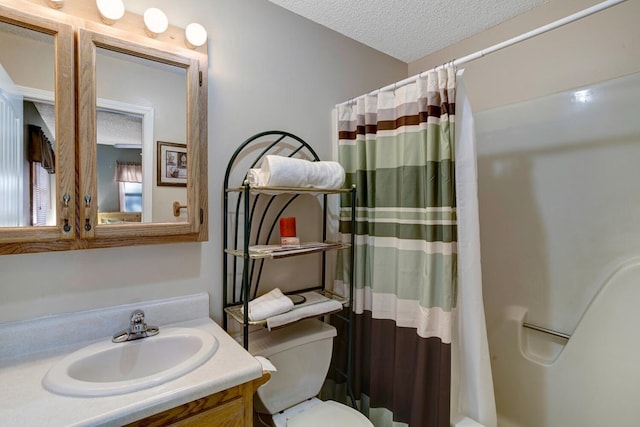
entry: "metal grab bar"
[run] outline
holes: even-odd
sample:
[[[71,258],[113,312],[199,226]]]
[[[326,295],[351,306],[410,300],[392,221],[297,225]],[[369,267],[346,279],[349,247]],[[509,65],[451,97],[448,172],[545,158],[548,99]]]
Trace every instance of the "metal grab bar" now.
[[[571,339],[571,335],[553,330],[532,324],[531,323],[523,322],[522,326],[526,328],[527,328],[548,334],[567,340]]]

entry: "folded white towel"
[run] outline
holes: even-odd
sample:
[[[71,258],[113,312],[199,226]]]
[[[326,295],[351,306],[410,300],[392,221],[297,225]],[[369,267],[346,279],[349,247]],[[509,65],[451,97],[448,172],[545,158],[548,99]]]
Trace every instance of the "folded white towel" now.
[[[291,310],[294,305],[291,299],[283,294],[279,288],[276,288],[271,291],[253,300],[248,303],[248,314],[249,320],[254,321],[264,320],[269,317],[281,314]],[[244,307],[241,307],[241,313],[244,313]]]
[[[318,316],[339,311],[343,308],[342,303],[336,300],[325,297],[314,291],[311,291],[300,294],[305,297],[306,302],[295,307],[287,312],[267,318],[267,326],[269,330],[295,322],[304,319]]]
[[[267,155],[263,160],[259,169],[250,169],[248,175],[249,184],[253,186],[278,187],[293,187],[327,189],[337,189],[342,188],[345,178],[345,173],[344,169],[338,162],[330,161],[318,161],[314,162],[302,159],[283,156],[271,155]]]

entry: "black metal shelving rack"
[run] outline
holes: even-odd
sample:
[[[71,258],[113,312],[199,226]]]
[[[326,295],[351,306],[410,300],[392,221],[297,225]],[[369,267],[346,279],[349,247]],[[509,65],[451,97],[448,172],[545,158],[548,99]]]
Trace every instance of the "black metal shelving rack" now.
[[[247,317],[249,301],[257,296],[265,260],[270,256],[250,251],[250,246],[270,242],[279,219],[298,196],[305,194],[322,195],[322,242],[327,242],[328,197],[333,194],[350,198],[351,214],[351,239],[349,244],[333,242],[329,247],[320,247],[303,254],[316,253],[321,255],[320,286],[298,290],[297,292],[316,290],[332,298],[340,300],[348,310],[348,315],[331,314],[347,323],[347,341],[346,371],[333,367],[346,381],[348,393],[352,406],[356,407],[352,384],[353,350],[353,311],[355,244],[355,223],[356,189],[325,190],[305,188],[261,187],[251,187],[247,180],[248,170],[257,166],[267,154],[283,155],[315,161],[320,159],[310,145],[295,135],[282,131],[266,131],[252,136],[243,142],[234,153],[228,163],[224,180],[223,231],[223,328],[228,331],[230,318],[242,325],[242,344],[248,350],[250,326],[263,324],[264,322],[251,322]],[[327,250],[348,250],[350,265],[349,296],[337,295],[325,289]]]

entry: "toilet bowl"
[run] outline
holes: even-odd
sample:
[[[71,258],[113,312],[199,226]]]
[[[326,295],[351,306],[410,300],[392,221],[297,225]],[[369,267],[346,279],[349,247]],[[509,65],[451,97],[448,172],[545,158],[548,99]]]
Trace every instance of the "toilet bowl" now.
[[[350,407],[334,401],[322,401],[316,398],[313,398],[280,413],[273,415],[272,419],[274,427],[324,427],[328,426],[335,427],[370,427],[374,425],[362,414],[356,410]]]
[[[265,357],[278,369],[271,373],[271,379],[257,390],[254,407],[258,413],[270,415],[275,426],[300,427],[330,426],[334,427],[372,427],[373,425],[366,417],[355,409],[335,401],[322,401],[316,398],[326,377],[331,359],[333,339],[336,335],[335,328],[317,319],[308,319],[285,328],[269,331],[265,329],[253,332],[249,335],[249,352],[255,356]]]

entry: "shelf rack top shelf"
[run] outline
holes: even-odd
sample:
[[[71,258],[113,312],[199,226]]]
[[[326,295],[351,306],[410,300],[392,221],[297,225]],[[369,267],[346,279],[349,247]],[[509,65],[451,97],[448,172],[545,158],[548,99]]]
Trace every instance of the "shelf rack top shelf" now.
[[[303,188],[289,187],[250,187],[249,190],[252,193],[282,194],[295,193],[325,194],[346,194],[354,190],[352,188],[340,189],[331,189],[311,188],[307,187]],[[239,187],[235,187],[224,189],[228,192],[242,192],[246,190],[247,186],[241,186]]]

